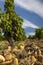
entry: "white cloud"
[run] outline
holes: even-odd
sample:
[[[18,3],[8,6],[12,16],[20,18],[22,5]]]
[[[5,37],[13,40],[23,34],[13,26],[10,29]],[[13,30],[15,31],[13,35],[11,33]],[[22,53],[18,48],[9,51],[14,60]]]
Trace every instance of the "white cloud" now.
[[[30,32],[29,35],[35,35],[35,33],[34,32]]]
[[[30,10],[36,13],[42,17],[43,17],[43,4],[41,3],[37,0],[14,0],[15,2],[15,4],[19,5],[24,8],[28,10]],[[0,1],[4,1],[5,0],[0,0]]]
[[[25,29],[27,27],[34,28],[32,29],[40,28],[38,26],[25,19],[24,18],[24,22],[22,27]],[[35,35],[35,32],[27,32],[26,30],[26,36],[28,37],[30,35]]]
[[[22,27],[24,28],[28,27],[35,28],[40,28],[38,26],[34,24],[29,21],[24,19],[24,22]]]
[[[30,10],[36,13],[42,17],[43,17],[43,3],[42,5],[39,1],[35,0],[15,0],[15,3],[28,10]]]

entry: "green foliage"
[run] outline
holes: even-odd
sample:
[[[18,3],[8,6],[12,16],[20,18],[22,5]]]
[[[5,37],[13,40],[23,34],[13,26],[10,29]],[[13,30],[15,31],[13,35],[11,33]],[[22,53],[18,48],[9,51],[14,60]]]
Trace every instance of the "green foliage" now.
[[[30,36],[29,34],[28,39],[31,39],[31,35]]]
[[[5,12],[4,13],[0,13],[0,26],[3,30],[5,38],[8,40],[12,38],[14,38],[15,41],[24,40],[26,38],[24,30],[22,27],[23,21],[23,19],[18,16],[14,10],[14,0],[5,0],[5,5],[4,6]]]
[[[0,32],[0,41],[6,40],[5,39],[4,35],[2,35],[1,29]]]
[[[39,28],[35,30],[35,35],[31,36],[31,35],[27,38],[30,39],[43,39],[43,27],[41,28]]]
[[[5,0],[5,6],[4,4],[5,10],[8,14],[9,13],[13,12],[14,10],[14,0]]]
[[[43,28],[38,28],[40,29],[36,29],[35,34],[36,38],[41,39],[43,39]]]
[[[34,34],[33,36],[29,35],[28,39],[36,39],[36,36]]]
[[[0,41],[6,40],[5,39],[5,37],[4,36],[0,36]]]

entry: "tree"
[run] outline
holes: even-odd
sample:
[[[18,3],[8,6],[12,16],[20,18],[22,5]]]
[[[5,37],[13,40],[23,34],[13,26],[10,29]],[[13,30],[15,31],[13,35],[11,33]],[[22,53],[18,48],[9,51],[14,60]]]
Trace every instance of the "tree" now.
[[[29,35],[28,39],[36,39],[36,36],[34,35],[30,36],[32,35]]]
[[[5,38],[8,40],[12,38],[16,41],[20,40],[24,40],[26,38],[24,30],[22,27],[23,21],[23,19],[18,16],[14,10],[14,0],[5,0],[5,3],[4,8],[5,12],[1,14],[1,18],[0,16],[1,21],[1,25],[0,25],[3,30]]]
[[[43,39],[43,28],[38,28],[40,29],[36,29],[35,34],[36,38],[41,39]]]
[[[27,38],[30,39],[43,39],[43,27],[41,28],[39,28],[35,30],[35,35],[31,36],[31,35]]]
[[[0,27],[0,41],[6,40],[5,39],[5,38],[2,32],[2,29]]]

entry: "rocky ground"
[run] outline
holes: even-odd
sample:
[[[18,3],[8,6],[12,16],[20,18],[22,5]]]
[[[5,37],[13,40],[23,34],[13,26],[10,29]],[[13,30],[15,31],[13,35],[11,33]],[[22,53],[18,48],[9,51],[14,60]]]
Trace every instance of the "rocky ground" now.
[[[7,41],[7,44],[6,41],[2,42],[0,42],[0,46],[2,44],[4,47],[5,48],[7,49],[1,50],[0,51],[0,65],[43,65],[43,40],[31,40],[27,39],[27,40],[16,43],[12,48]]]

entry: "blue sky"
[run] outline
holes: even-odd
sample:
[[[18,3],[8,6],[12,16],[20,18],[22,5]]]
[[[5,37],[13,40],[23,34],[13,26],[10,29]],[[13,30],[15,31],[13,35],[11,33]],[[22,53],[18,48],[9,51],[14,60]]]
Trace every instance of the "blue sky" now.
[[[35,29],[43,26],[43,0],[15,0],[15,10],[17,13],[18,14],[23,18],[24,22],[22,27],[23,27],[25,31],[27,36],[30,35],[34,35]],[[0,6],[3,10],[4,9],[3,4],[4,6],[4,0],[0,0]]]

